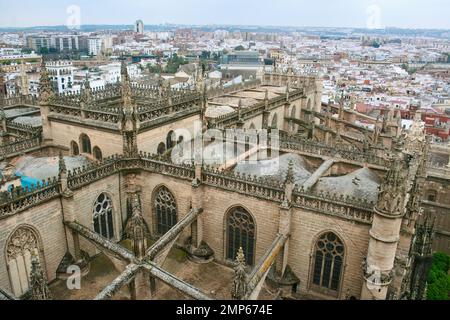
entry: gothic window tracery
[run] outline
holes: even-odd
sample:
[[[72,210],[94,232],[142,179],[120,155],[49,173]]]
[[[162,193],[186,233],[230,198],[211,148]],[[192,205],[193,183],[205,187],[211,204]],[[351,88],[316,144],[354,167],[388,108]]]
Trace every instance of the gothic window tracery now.
[[[12,234],[6,246],[7,263],[9,275],[13,293],[16,297],[20,297],[26,293],[29,289],[31,265],[31,256],[33,252],[38,252],[39,248],[38,241],[38,237],[32,229],[27,227],[20,227]]]
[[[85,153],[91,154],[92,152],[91,147],[91,143],[90,139],[86,134],[82,134],[80,137],[80,143],[82,148],[82,152]]]
[[[330,232],[321,236],[316,242],[314,252],[314,259],[312,283],[315,286],[326,291],[330,290],[336,293],[339,289],[343,267],[344,253],[344,247],[342,241],[334,233]]]
[[[158,145],[157,152],[159,155],[163,155],[166,151],[166,147],[164,143],[162,142]]]
[[[159,188],[156,194],[154,202],[154,206],[156,217],[156,231],[158,235],[163,235],[169,231],[177,222],[177,208],[176,204],[175,199],[172,194],[165,186]]]
[[[170,131],[167,136],[166,141],[166,146],[167,150],[169,150],[173,148],[176,143],[176,135],[174,131]]]
[[[254,263],[255,239],[255,224],[250,214],[242,207],[239,207],[234,209],[228,214],[227,219],[227,259],[234,261],[240,247],[242,247],[247,265],[252,266]]]
[[[93,154],[96,160],[102,160],[102,152],[100,148],[96,146],[93,150]]]
[[[74,141],[72,141],[71,144],[71,154],[74,156],[78,156],[79,154],[79,149],[78,144]]]
[[[113,215],[112,201],[105,193],[101,193],[97,199],[93,209],[93,219],[94,231],[104,237],[108,239],[114,238]]]

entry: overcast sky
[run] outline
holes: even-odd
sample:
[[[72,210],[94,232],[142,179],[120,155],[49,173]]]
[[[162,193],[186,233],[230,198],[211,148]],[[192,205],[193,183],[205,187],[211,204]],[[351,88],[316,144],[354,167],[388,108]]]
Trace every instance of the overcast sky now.
[[[65,25],[69,21],[77,21],[76,11],[71,10],[73,5],[79,6],[81,24],[133,24],[135,20],[142,19],[147,24],[173,23],[178,24],[224,24],[247,25],[296,26],[350,27],[371,27],[436,28],[450,29],[450,1],[446,0],[175,0],[27,0],[0,0],[0,27],[11,27]]]

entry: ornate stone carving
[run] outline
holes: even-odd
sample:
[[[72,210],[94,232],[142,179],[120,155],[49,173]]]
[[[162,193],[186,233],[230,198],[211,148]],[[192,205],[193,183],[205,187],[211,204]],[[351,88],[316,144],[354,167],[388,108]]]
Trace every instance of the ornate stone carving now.
[[[149,234],[149,229],[142,216],[141,206],[139,197],[137,193],[134,193],[131,200],[132,211],[132,215],[127,223],[125,230],[126,235],[132,240],[132,245],[134,254],[139,258],[145,257],[145,252],[147,248],[147,238]]]
[[[390,158],[391,166],[384,179],[380,187],[380,191],[376,208],[380,212],[391,215],[401,215],[405,213],[406,184],[407,174],[407,164],[403,153],[396,153]]]
[[[48,104],[51,100],[53,96],[53,92],[51,82],[46,67],[44,58],[42,58],[41,67],[41,72],[39,88],[39,103],[42,105]]]
[[[36,236],[34,232],[30,229],[26,227],[22,227],[17,229],[11,237],[6,249],[7,253],[7,259],[12,260],[21,255],[24,255],[27,251],[31,253],[38,248],[38,241]]]
[[[237,300],[241,300],[245,297],[247,290],[247,275],[245,269],[246,267],[245,258],[242,247],[240,247],[237,253],[236,260],[236,265],[234,269],[234,273],[232,293],[232,298]]]
[[[47,281],[41,266],[38,256],[37,249],[32,254],[31,262],[30,283],[31,300],[48,300],[52,299],[52,297],[48,286]]]

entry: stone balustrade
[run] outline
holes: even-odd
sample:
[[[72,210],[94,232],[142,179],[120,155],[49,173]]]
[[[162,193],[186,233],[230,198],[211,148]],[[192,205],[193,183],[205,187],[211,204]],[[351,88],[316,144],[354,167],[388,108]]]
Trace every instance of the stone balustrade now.
[[[48,201],[59,196],[60,192],[59,184],[55,176],[55,178],[43,181],[32,188],[16,188],[9,192],[4,192],[0,193],[0,219],[10,215],[12,215],[44,202]]]
[[[450,166],[436,163],[428,163],[427,169],[427,173],[430,175],[444,178],[449,179],[450,179]]]
[[[168,176],[187,181],[192,181],[195,176],[195,167],[191,165],[178,165],[165,160],[158,155],[152,155],[141,152],[139,156],[131,158],[115,155],[104,159],[103,161],[69,171],[67,177],[67,184],[70,190],[75,190],[91,183],[116,174],[122,170],[139,169]],[[253,176],[226,171],[221,171],[209,166],[204,166],[202,172],[202,181],[205,185],[255,197],[280,204],[285,201],[285,185],[277,179]],[[292,205],[298,207],[365,223],[371,222],[374,203],[368,202],[364,199],[358,199],[341,195],[325,193],[315,193],[309,190],[300,189],[295,185]],[[60,191],[57,179],[53,178],[35,189],[18,192],[7,192],[2,195],[0,201],[0,215],[10,214],[39,203],[44,202],[58,195]]]
[[[203,171],[202,179],[205,184],[217,187],[224,189],[258,197],[269,200],[280,202],[284,201],[284,189],[283,184],[276,180],[272,179],[241,174],[228,171],[220,171],[207,166]]]
[[[243,90],[246,90],[255,88],[261,85],[261,81],[257,79],[252,80],[248,81],[238,84],[236,84],[226,87],[221,87],[209,89],[207,93],[208,98],[211,99],[227,94],[229,94]]]
[[[26,96],[20,95],[16,95],[18,96],[8,96],[7,98],[1,99],[0,100],[0,106],[6,107],[11,106],[29,105],[36,106],[38,105],[38,101],[37,101],[36,97],[30,95]]]
[[[16,135],[22,137],[30,137],[38,135],[42,131],[42,127],[34,127],[30,125],[23,124],[14,122],[13,120],[7,120],[7,133]]]
[[[0,160],[22,153],[24,153],[32,149],[40,147],[41,143],[41,137],[42,136],[38,135],[30,138],[25,138],[14,142],[9,144],[0,146]]]
[[[251,119],[261,114],[265,111],[265,101],[261,101],[247,108],[243,108],[241,111],[241,119],[245,121],[246,120]],[[236,124],[239,119],[238,114],[238,110],[215,118],[214,119],[217,128],[225,128],[230,127]],[[287,101],[286,94],[284,94],[274,98],[268,100],[268,111],[273,110],[285,105]],[[289,93],[291,101],[298,98],[303,95],[303,89],[297,89]]]
[[[345,159],[346,160],[375,165],[382,167],[388,167],[389,163],[384,159],[371,152],[364,152],[354,147],[350,146],[347,148],[340,146],[332,146],[304,139],[293,138],[281,133],[280,136],[280,149],[288,151],[289,150],[293,150],[321,156]]]
[[[310,190],[306,191],[303,188],[301,189],[296,188],[293,193],[293,205],[322,213],[341,217],[365,223],[371,223],[373,216],[373,209],[376,203],[369,202],[365,199],[360,199],[335,193],[333,194],[321,192],[317,193]]]

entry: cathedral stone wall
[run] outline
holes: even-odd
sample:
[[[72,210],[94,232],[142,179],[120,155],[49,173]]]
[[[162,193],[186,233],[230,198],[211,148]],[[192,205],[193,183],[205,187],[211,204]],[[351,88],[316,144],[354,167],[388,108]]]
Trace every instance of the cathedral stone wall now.
[[[249,129],[254,125],[253,127],[254,129],[258,129],[262,128],[263,124],[263,116],[261,115],[257,115],[259,116],[253,117],[245,121],[244,127],[245,129]]]
[[[429,178],[425,183],[424,190],[424,197],[423,208],[425,212],[430,212],[436,219],[435,226],[436,224],[436,232],[433,244],[433,250],[450,254],[450,233],[446,230],[450,230],[450,185],[447,180],[439,179],[433,179]]]
[[[204,190],[204,211],[203,216],[205,225],[204,230],[204,239],[215,252],[215,256],[216,260],[222,263],[227,263],[226,258],[226,244],[227,240],[226,229],[226,216],[234,207],[242,207],[250,213],[254,220],[256,228],[256,246],[254,263],[256,264],[267,251],[277,235],[279,226],[278,209],[277,203],[243,195],[225,190],[206,186]]]
[[[92,230],[94,229],[93,224],[93,213],[94,205],[99,195],[103,193],[107,194],[111,198],[113,209],[114,235],[114,241],[120,241],[123,228],[122,212],[123,213],[127,212],[122,209],[125,199],[121,199],[120,192],[122,187],[119,180],[119,174],[114,175],[92,183],[74,191],[73,200],[75,204],[75,210],[74,215],[77,222]],[[81,249],[87,252],[91,256],[99,253],[95,247],[89,242],[80,236],[80,243]]]
[[[182,180],[158,174],[150,173],[142,170],[138,181],[142,184],[141,200],[143,212],[143,216],[149,227],[153,236],[156,228],[155,224],[154,199],[156,193],[159,188],[163,186],[167,188],[172,194],[176,202],[178,213],[177,220],[179,221],[190,211],[191,201],[191,182],[186,180]],[[182,242],[184,237],[189,236],[188,232],[190,229],[185,231],[185,235],[181,237],[180,242]]]
[[[301,281],[299,288],[301,292],[320,295],[321,293],[310,290],[311,273],[313,248],[318,237],[324,233],[332,231],[340,237],[345,246],[345,262],[340,293],[340,297],[344,298],[348,291],[352,296],[359,297],[363,283],[362,262],[367,253],[370,225],[366,224],[353,222],[348,220],[316,213],[298,208],[293,208],[289,259],[288,263]],[[249,196],[202,184],[203,196],[203,203],[204,239],[214,251],[216,261],[227,264],[226,253],[226,215],[232,209],[240,206],[247,210],[253,217],[256,227],[256,238],[255,265],[267,251],[277,235],[279,226],[279,203]],[[142,198],[144,218],[151,227],[154,221],[153,214],[153,197],[156,190],[163,185],[171,191],[177,202],[179,220],[189,211],[190,207],[192,190],[190,182],[157,174],[143,172],[141,178],[144,183],[143,187]],[[190,229],[185,231],[184,237],[189,236]]]
[[[96,145],[101,149],[103,157],[106,157],[115,154],[119,154],[123,153],[123,140],[122,135],[118,132],[106,131],[85,126],[79,126],[67,123],[51,121],[53,144],[69,147],[72,140],[78,144],[78,146],[81,153],[82,149],[80,138],[81,134],[85,134],[90,138],[91,144],[91,149],[92,151]]]
[[[147,152],[152,154],[156,154],[159,143],[163,142],[166,146],[166,138],[170,131],[176,131],[176,137],[177,141],[182,134],[185,142],[191,140],[194,136],[194,121],[200,121],[200,115],[195,115],[175,122],[164,124],[147,131],[139,133],[137,139],[138,147],[139,151]]]
[[[340,298],[343,299],[349,290],[350,295],[359,298],[363,281],[363,272],[362,265],[363,259],[367,254],[367,249],[369,241],[369,235],[370,225],[350,221],[305,210],[298,208],[294,208],[292,216],[291,238],[289,248],[289,264],[294,272],[300,278],[300,292],[307,292],[311,294],[321,295],[322,293],[312,290],[310,284],[313,265],[314,246],[318,238],[325,233],[332,232],[339,236],[344,244],[345,250],[345,257],[343,273],[341,278],[340,293]]]
[[[32,228],[37,234],[40,239],[40,249],[43,254],[46,275],[49,281],[56,279],[56,270],[67,250],[66,239],[62,222],[61,205],[59,198],[56,198],[47,202],[36,205],[24,211],[8,217],[0,219],[0,287],[8,290],[12,293],[7,265],[6,248],[8,239],[16,229],[22,226],[27,226]]]

